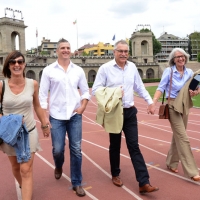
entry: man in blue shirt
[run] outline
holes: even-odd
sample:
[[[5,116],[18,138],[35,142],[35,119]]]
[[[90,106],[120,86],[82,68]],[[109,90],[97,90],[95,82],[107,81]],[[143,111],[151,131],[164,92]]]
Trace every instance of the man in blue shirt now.
[[[114,50],[114,59],[104,64],[99,68],[92,90],[92,94],[95,95],[95,91],[100,87],[121,87],[123,95],[122,99],[123,105],[123,114],[124,120],[122,129],[126,138],[126,142],[134,169],[135,170],[136,178],[139,183],[139,192],[142,193],[157,191],[160,188],[151,186],[149,180],[149,176],[145,162],[139,148],[138,139],[137,111],[136,107],[134,105],[134,92],[137,92],[139,96],[143,98],[148,104],[147,113],[154,114],[155,110],[155,106],[149,94],[145,88],[137,69],[134,63],[127,61],[128,57],[129,47],[125,40],[121,40],[115,43]],[[123,184],[119,176],[120,172],[120,155],[121,137],[121,133],[117,134],[109,133],[110,141],[109,153],[110,159],[111,171],[113,184],[117,186],[121,187]]]

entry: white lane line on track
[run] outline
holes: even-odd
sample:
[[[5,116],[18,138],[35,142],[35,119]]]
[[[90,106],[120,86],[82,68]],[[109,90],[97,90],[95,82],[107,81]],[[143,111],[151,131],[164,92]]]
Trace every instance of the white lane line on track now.
[[[86,158],[95,166],[102,172],[111,179],[113,177],[111,175],[102,168],[95,162],[83,152],[82,153],[84,156]],[[125,186],[124,185],[120,188],[122,188],[131,195],[134,196],[137,200],[141,200],[143,199],[139,197],[139,196],[134,193],[129,189]]]
[[[90,102],[96,106],[98,105],[91,100],[93,99],[90,99]]]
[[[153,123],[149,123],[147,120],[144,120],[144,121],[140,121],[140,123],[148,124],[148,125],[158,126],[159,127],[160,126],[161,127],[169,128],[171,130],[171,126],[160,125],[160,124],[153,124]],[[194,131],[194,130],[187,129],[187,132],[192,132],[192,133],[199,133],[199,131]],[[190,122],[187,123],[193,124],[193,123]],[[194,123],[194,125],[196,125],[196,123]],[[173,132],[171,131],[171,132]],[[199,123],[199,122],[198,122]]]
[[[83,114],[81,115],[83,116],[90,121],[99,126],[102,127],[101,125],[97,123],[93,120],[87,117]]]
[[[53,169],[55,169],[55,166],[53,165],[42,156],[38,153],[34,154],[36,155],[43,161]],[[97,198],[87,191],[85,190],[86,195],[92,199],[93,200],[99,200]],[[70,182],[71,182],[71,180],[68,176],[63,173],[62,172],[62,176]]]
[[[142,124],[153,128],[156,129],[160,130],[171,133],[172,135],[172,131],[170,131],[160,128],[156,127],[155,123],[154,125],[147,123],[141,122],[137,122],[140,124]],[[200,139],[195,138],[191,137],[188,136],[188,138],[195,140],[200,141]],[[189,131],[191,130],[186,130]]]
[[[20,187],[19,189],[19,184],[15,178],[15,183],[17,195],[17,199],[20,200],[22,200],[21,191]]]
[[[96,124],[91,122],[85,121],[83,120],[82,122],[94,125],[96,125]]]
[[[183,177],[179,175],[177,175],[173,173],[160,168],[154,166],[149,164],[145,163],[148,167],[151,167],[158,170],[171,175],[188,181],[194,183],[198,185],[200,185],[200,183],[196,182],[193,181],[187,178]],[[101,148],[105,150],[109,151],[109,149],[102,146],[96,144],[84,139],[81,139],[85,142],[90,143],[90,144]],[[141,146],[142,146],[147,149],[157,153],[166,157],[167,155],[161,153],[143,145],[139,144]],[[120,157],[121,155],[122,157],[130,159],[130,156],[126,156],[126,155],[120,153]],[[124,136],[121,137],[125,138]]]

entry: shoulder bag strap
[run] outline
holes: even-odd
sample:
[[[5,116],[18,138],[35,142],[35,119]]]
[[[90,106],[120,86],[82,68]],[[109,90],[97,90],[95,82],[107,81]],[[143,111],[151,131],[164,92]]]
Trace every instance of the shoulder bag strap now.
[[[2,90],[1,97],[1,101],[0,114],[3,113],[3,108],[1,107],[3,107],[2,103],[3,101],[3,97],[5,89],[5,84],[3,79],[2,84]]]
[[[170,84],[169,90],[168,103],[168,105],[170,101],[170,97],[172,85],[172,77],[173,71],[171,66],[171,71]]]

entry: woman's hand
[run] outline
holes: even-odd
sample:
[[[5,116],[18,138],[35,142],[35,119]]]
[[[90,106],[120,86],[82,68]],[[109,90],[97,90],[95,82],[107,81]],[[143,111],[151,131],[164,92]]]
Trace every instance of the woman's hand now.
[[[198,90],[194,90],[193,92],[193,90],[189,90],[190,95],[191,97],[196,96],[199,94]]]
[[[50,133],[50,126],[51,125],[47,124],[43,126],[41,126],[41,127],[43,134],[45,138],[49,137]]]

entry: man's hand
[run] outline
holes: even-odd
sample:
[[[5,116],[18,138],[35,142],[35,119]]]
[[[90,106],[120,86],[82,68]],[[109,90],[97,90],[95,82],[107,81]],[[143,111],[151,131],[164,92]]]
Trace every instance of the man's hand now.
[[[148,105],[147,109],[147,113],[150,114],[154,114],[156,109],[155,104],[153,103],[149,105]]]

